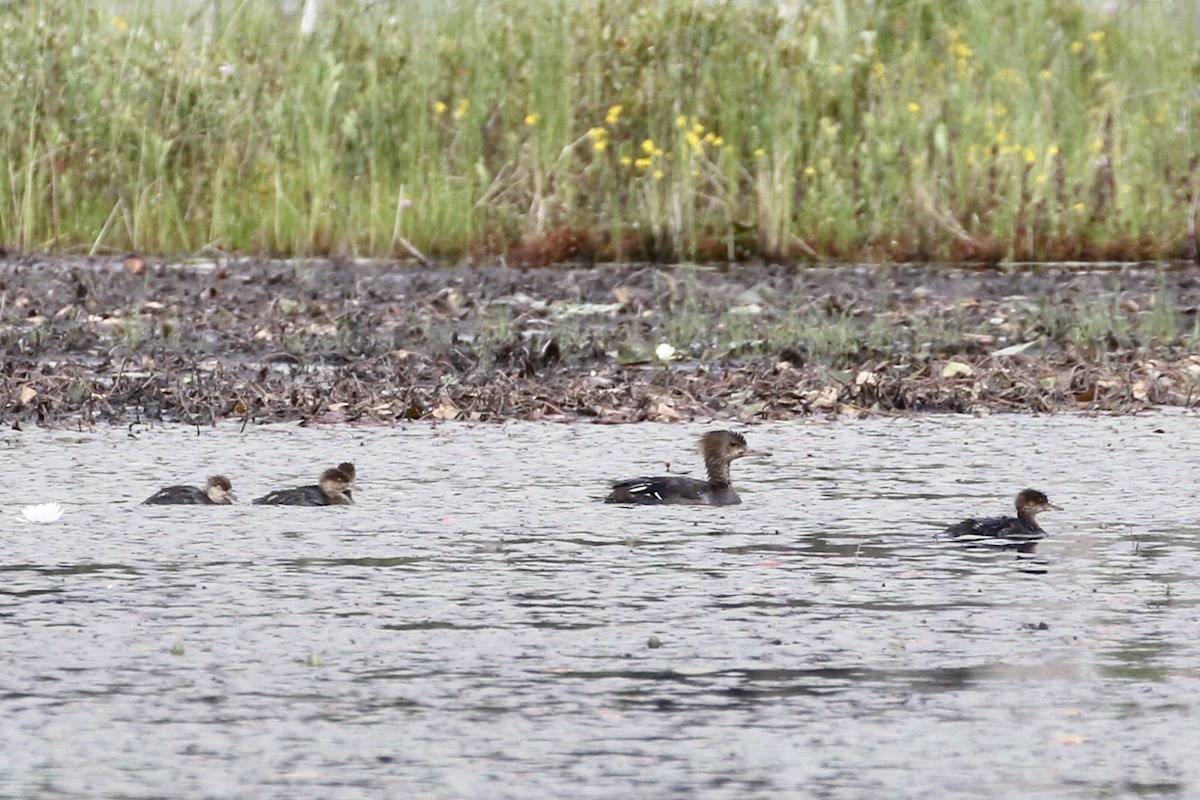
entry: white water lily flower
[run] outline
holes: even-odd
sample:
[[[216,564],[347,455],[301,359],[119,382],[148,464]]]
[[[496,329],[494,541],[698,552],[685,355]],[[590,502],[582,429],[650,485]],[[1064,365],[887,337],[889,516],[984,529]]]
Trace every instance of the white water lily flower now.
[[[21,513],[25,520],[37,523],[52,522],[58,520],[64,513],[62,507],[55,502],[26,506],[21,509]]]

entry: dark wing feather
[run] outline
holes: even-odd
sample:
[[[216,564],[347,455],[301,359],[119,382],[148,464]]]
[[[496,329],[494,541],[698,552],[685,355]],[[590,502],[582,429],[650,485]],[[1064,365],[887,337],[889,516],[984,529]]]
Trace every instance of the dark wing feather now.
[[[321,490],[319,486],[314,485],[288,489],[277,490],[254,500],[251,504],[266,505],[320,506],[330,505],[329,500]]]
[[[1023,541],[1030,541],[1044,538],[1046,534],[1039,526],[1029,524],[1015,517],[993,517],[980,519],[970,518],[946,529],[944,535],[955,538],[962,537],[971,537],[985,539],[1005,539]]]
[[[142,503],[145,504],[157,505],[174,504],[193,505],[198,504],[212,504],[210,499],[204,491],[196,487],[180,485],[163,488]]]
[[[661,476],[659,477],[644,477],[623,481],[615,484],[605,503],[642,504],[707,504],[705,492],[708,488],[708,483],[696,479],[677,476]]]

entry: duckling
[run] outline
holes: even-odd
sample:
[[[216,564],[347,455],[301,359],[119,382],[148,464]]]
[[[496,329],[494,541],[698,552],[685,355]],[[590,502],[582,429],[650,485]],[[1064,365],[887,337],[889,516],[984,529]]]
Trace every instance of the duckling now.
[[[227,505],[237,499],[232,490],[230,481],[222,475],[215,475],[208,478],[204,490],[193,486],[179,485],[163,488],[144,501],[143,504],[158,505],[172,504]]]
[[[708,479],[702,480],[680,476],[641,477],[616,483],[611,492],[605,499],[605,503],[646,504],[736,505],[742,501],[730,484],[730,464],[735,459],[748,456],[765,456],[769,453],[751,451],[742,435],[726,430],[708,432],[700,438],[699,448],[704,458]]]
[[[353,465],[346,463],[322,473],[318,484],[288,489],[277,490],[254,500],[252,504],[311,506],[348,505],[353,503],[351,488],[354,472]],[[349,473],[342,468],[349,467]]]
[[[1026,542],[1046,538],[1046,532],[1036,521],[1037,514],[1046,511],[1063,510],[1058,506],[1052,503],[1044,493],[1031,489],[1024,489],[1017,495],[1015,505],[1017,512],[1017,517],[1002,516],[987,518],[969,518],[946,529],[943,534],[956,538],[965,536],[994,539],[1006,539]]]

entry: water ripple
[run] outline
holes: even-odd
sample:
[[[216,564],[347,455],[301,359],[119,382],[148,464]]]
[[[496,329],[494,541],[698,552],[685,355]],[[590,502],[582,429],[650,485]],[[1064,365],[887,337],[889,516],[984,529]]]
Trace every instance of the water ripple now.
[[[1076,797],[1190,793],[1200,782],[1200,768],[1190,756],[1193,711],[1199,704],[1200,517],[1184,488],[1200,464],[1200,431],[1186,414],[1140,418],[937,418],[777,424],[746,431],[775,458],[736,464],[740,508],[621,508],[596,503],[608,480],[659,470],[664,459],[693,470],[696,427],[538,426],[219,430],[149,430],[133,441],[121,434],[9,432],[7,445],[23,457],[0,464],[3,485],[41,487],[42,496],[13,498],[0,507],[0,742],[0,797],[484,796],[513,798],[1003,796]],[[321,466],[347,459],[359,465],[358,506],[344,509],[138,507],[161,484],[225,472],[245,498],[292,481],[309,482]],[[1004,513],[1026,484],[1043,489],[1066,510],[1045,517],[1051,536],[1030,553],[961,546],[934,534],[962,516]],[[20,506],[58,501],[64,517],[35,527],[19,519]]]

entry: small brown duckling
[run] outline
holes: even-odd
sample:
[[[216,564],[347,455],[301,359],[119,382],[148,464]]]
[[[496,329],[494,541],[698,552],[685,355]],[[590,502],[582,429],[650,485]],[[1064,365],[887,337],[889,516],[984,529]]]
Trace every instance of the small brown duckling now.
[[[312,506],[348,505],[353,503],[351,488],[354,472],[354,466],[347,463],[335,468],[326,470],[321,476],[318,484],[288,489],[277,490],[254,500],[252,504]],[[341,467],[349,467],[349,473]]]
[[[955,537],[969,536],[978,538],[1005,539],[1022,542],[1027,542],[1045,538],[1047,533],[1037,524],[1036,515],[1044,511],[1063,510],[1058,506],[1052,503],[1044,493],[1031,489],[1024,489],[1017,495],[1015,505],[1017,512],[1017,517],[969,518],[946,529],[944,535]]]
[[[224,505],[231,504],[236,498],[232,491],[230,481],[222,475],[214,475],[208,479],[204,489],[192,486],[180,485],[163,488],[146,500],[142,504],[159,505],[173,504]]]
[[[764,456],[769,454],[749,450],[744,437],[730,430],[708,432],[700,438],[699,448],[704,458],[708,479],[702,480],[681,476],[642,477],[619,482],[605,499],[605,503],[648,504],[736,505],[742,501],[730,484],[730,464],[735,459],[748,456]]]

